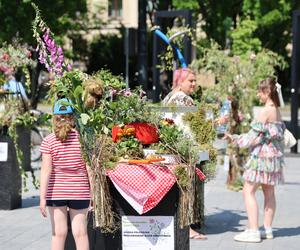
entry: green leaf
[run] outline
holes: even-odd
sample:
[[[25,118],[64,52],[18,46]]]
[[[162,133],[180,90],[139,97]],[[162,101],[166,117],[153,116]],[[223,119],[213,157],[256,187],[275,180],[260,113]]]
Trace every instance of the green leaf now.
[[[74,96],[76,99],[77,100],[81,100],[83,90],[82,86],[77,86],[74,91]]]

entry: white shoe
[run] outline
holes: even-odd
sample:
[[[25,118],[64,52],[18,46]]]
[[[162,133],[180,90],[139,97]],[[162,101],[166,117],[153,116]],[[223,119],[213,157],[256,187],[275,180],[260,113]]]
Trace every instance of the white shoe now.
[[[264,230],[260,232],[261,238],[266,239],[273,239],[274,237],[272,230],[273,229],[269,230]]]
[[[261,236],[259,231],[257,230],[252,230],[248,229],[243,232],[235,236],[234,239],[235,241],[246,242],[251,242],[256,243],[261,242]]]

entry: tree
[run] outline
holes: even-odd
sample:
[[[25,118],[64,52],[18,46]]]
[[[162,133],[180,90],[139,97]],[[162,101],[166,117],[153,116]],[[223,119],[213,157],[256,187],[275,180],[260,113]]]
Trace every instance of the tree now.
[[[231,32],[232,42],[232,51],[234,55],[246,55],[248,51],[249,52],[251,51],[256,53],[260,51],[262,47],[262,43],[261,42],[258,38],[254,37],[253,38],[253,34],[257,28],[257,25],[255,21],[248,19],[246,19],[242,21],[241,22],[235,30]]]
[[[263,47],[267,48],[273,51],[278,53],[287,58],[286,45],[291,42],[291,18],[292,10],[297,7],[296,0],[291,1],[291,0],[264,1],[260,0],[244,0],[242,9],[243,13],[243,18],[249,17],[256,22],[257,26],[257,30],[256,32],[257,36],[262,42]]]
[[[34,0],[36,1],[26,0],[19,0],[15,1],[5,0],[0,0],[0,17],[1,15],[0,24],[1,28],[0,33],[0,42],[11,42],[14,37],[18,36],[23,39],[24,42],[33,45],[34,41],[31,30],[31,24],[34,18],[35,14],[34,10],[31,5],[31,2],[34,2],[40,9],[45,20],[50,27],[52,27],[53,32],[58,36],[64,36],[71,30],[80,29],[79,20],[82,20],[82,17],[86,15],[87,9],[86,4],[86,0],[59,0],[55,1],[49,0]]]
[[[219,43],[222,47],[226,47],[226,41],[229,35],[229,31],[231,27],[235,28],[237,21],[237,17],[241,15],[242,7],[243,0],[225,0],[221,1],[213,0],[197,0],[199,5],[199,9],[194,11],[201,14],[205,24],[203,28],[206,33],[208,37],[214,40]]]
[[[198,10],[199,8],[199,4],[197,0],[184,0],[186,1],[178,0],[172,0],[172,5],[177,9],[183,9]]]
[[[86,0],[59,0],[55,1],[49,0],[34,0],[36,1],[26,0],[11,1],[9,0],[0,0],[0,17],[1,15],[0,24],[0,43],[6,42],[11,43],[14,38],[16,37],[20,38],[22,42],[26,43],[30,46],[35,47],[35,42],[32,33],[32,21],[34,20],[35,12],[31,4],[32,1],[39,7],[45,20],[56,36],[58,43],[62,44],[63,39],[67,36],[72,36],[73,33],[86,27],[84,26],[87,14],[87,9]],[[42,65],[38,63],[36,68],[31,70],[31,92],[30,96],[31,104],[30,102],[31,108],[35,109],[38,103],[40,86],[38,84],[39,73],[43,69]],[[33,59],[37,58],[37,53],[33,50]]]

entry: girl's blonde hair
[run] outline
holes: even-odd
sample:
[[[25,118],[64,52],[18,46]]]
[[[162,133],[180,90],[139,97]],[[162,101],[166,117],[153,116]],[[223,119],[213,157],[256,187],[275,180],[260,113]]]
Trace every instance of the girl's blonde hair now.
[[[173,78],[172,89],[174,89],[179,86],[180,83],[187,79],[187,77],[191,74],[195,74],[195,73],[192,69],[188,68],[178,68],[180,69],[176,69],[173,74]]]
[[[53,118],[53,125],[54,133],[57,139],[58,139],[62,142],[64,141],[68,138],[68,134],[75,126],[75,122],[73,114],[67,114],[63,115],[54,115]]]

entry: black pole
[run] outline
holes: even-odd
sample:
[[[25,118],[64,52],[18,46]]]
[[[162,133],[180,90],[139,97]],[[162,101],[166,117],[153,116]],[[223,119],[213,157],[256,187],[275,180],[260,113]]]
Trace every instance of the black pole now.
[[[159,64],[159,60],[158,56],[157,56],[160,50],[160,45],[158,42],[158,38],[154,33],[153,36],[153,45],[152,64],[152,70],[153,88],[153,98],[152,96],[153,102],[159,102],[160,100],[161,87],[159,79],[160,79],[160,72],[157,66]],[[160,25],[159,20],[155,14],[155,22],[154,20],[155,25]]]
[[[148,77],[147,70],[148,66],[147,61],[147,31],[146,18],[146,14],[147,0],[139,0],[138,3],[139,14],[138,21],[138,80],[140,85],[142,85],[143,90],[147,92],[148,88],[148,83],[147,81]]]
[[[293,12],[293,24],[292,28],[293,42],[292,58],[291,77],[291,130],[295,137],[298,138],[298,117],[299,99],[298,101],[299,96],[299,92],[300,70],[300,10],[298,10]],[[292,146],[291,152],[296,153],[297,153],[297,143],[293,148]]]

